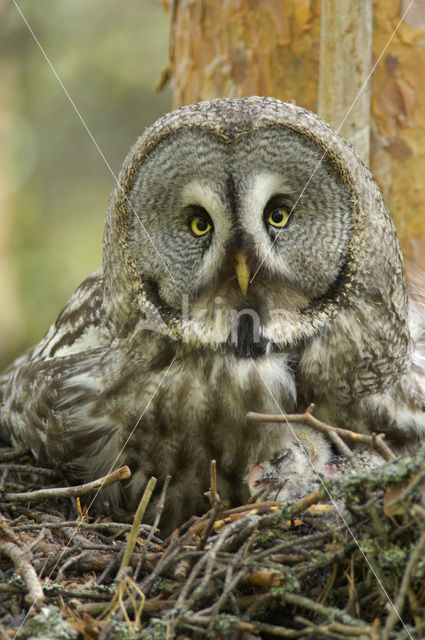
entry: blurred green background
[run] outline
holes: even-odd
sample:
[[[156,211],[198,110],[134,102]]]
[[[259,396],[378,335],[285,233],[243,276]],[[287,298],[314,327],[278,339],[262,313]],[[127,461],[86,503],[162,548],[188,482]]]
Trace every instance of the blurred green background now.
[[[107,202],[113,183],[113,177],[85,129],[15,6],[10,0],[0,0],[0,134],[1,138],[0,183],[0,367],[4,366],[20,351],[38,341],[81,280],[101,264],[102,233]],[[82,116],[113,171],[116,175],[128,150],[145,127],[171,108],[171,93],[169,87],[157,94],[155,87],[168,60],[168,21],[160,0],[94,0],[90,1],[17,0],[18,5]]]

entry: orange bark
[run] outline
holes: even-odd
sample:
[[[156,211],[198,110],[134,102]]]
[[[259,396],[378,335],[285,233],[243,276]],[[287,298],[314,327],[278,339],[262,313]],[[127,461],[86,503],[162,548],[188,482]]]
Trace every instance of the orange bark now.
[[[320,0],[287,0],[283,11],[281,0],[196,0],[182,0],[171,3],[171,17],[170,59],[175,106],[215,97],[242,97],[248,95],[273,95],[283,100],[290,101],[294,99],[311,109],[316,108],[320,21],[318,20]]]
[[[292,101],[316,112],[318,107],[320,31],[320,0],[229,0],[175,0],[170,3],[170,67],[175,106],[215,97],[242,97],[248,95],[271,95],[286,101]],[[371,79],[371,168],[381,188],[398,230],[405,253],[414,257],[418,263],[425,252],[425,90],[425,0],[415,0],[393,36],[395,30],[410,0],[373,0],[373,28],[372,65],[380,58]]]

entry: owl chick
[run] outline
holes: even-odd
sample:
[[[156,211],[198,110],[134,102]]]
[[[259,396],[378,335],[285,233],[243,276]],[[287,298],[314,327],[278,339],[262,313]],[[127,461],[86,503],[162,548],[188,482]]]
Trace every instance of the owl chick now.
[[[246,479],[251,495],[262,499],[266,497],[275,501],[290,502],[297,501],[316,490],[322,487],[324,478],[335,478],[353,470],[353,462],[344,456],[334,454],[329,443],[320,433],[306,426],[300,427],[296,430],[292,427],[292,440],[289,447],[283,450],[276,451],[271,459],[255,464],[251,469]],[[351,450],[356,462],[356,468],[367,469],[375,468],[384,464],[384,460],[376,451],[364,445],[358,445]],[[332,500],[338,511],[345,510],[343,502]]]
[[[275,453],[270,460],[263,461],[253,466],[249,473],[247,480],[251,495],[258,496],[267,489],[269,499],[291,502],[301,499],[320,485],[320,475],[332,476],[338,474],[338,469],[331,463],[332,459],[331,449],[325,437],[313,429],[303,427],[293,431],[290,446]]]
[[[274,423],[260,426],[246,419],[246,412],[293,412],[314,401],[318,417],[362,431],[384,431],[398,447],[412,447],[424,436],[424,318],[416,319],[414,331],[409,327],[404,269],[395,231],[374,179],[352,148],[318,117],[302,108],[270,98],[253,97],[244,99],[221,99],[183,107],[161,118],[140,137],[126,159],[108,205],[104,237],[103,265],[78,288],[40,343],[12,364],[0,380],[0,421],[14,443],[28,443],[37,459],[65,470],[74,480],[91,479],[127,463],[133,477],[102,492],[99,498],[108,510],[134,509],[151,474],[158,478],[158,491],[167,474],[172,476],[161,521],[162,532],[168,532],[192,514],[204,512],[208,505],[204,493],[209,487],[209,461],[216,458],[218,492],[233,505],[248,499],[247,474],[254,464],[272,458],[276,451],[297,450],[286,430]],[[156,494],[147,513],[148,522],[154,511]]]

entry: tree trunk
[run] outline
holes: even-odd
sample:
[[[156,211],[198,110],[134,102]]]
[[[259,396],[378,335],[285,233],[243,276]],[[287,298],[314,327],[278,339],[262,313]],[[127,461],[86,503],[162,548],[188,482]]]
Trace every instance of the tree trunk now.
[[[288,0],[284,3],[280,0],[179,0],[170,3],[170,62],[174,95],[174,106],[178,106],[216,97],[242,97],[248,95],[271,95],[289,102],[295,98],[298,103],[311,109],[316,109],[320,25],[319,16],[320,0]]]
[[[365,163],[369,165],[370,133],[370,86],[369,77],[371,66],[372,26],[372,0],[322,0],[322,9],[321,22],[318,114],[354,145]]]
[[[401,20],[399,28],[379,62],[372,78],[372,141],[371,168],[383,192],[385,200],[393,216],[406,256],[425,269],[425,109],[425,47],[425,0],[415,0],[413,4],[405,0],[380,0],[374,4],[374,21],[373,52],[375,60],[387,44],[391,35]],[[410,8],[405,16],[400,20],[410,3]]]
[[[358,33],[357,27],[366,20],[360,9],[368,10],[368,0],[339,0],[339,4],[354,6],[357,18],[351,22],[354,31],[347,30],[345,39],[336,39],[331,25],[351,17],[331,11],[322,28],[325,41],[320,40],[321,0],[217,0],[173,0],[170,4],[170,68],[175,106],[215,97],[242,97],[248,95],[271,95],[286,101],[292,101],[315,112],[319,112],[319,52],[322,51],[320,112],[323,117],[338,127],[361,84],[368,67],[379,61],[371,77],[371,111],[370,166],[381,188],[398,230],[405,254],[418,262],[425,253],[425,98],[425,0],[415,0],[402,20],[411,0],[373,0],[372,60],[370,64],[368,50],[360,51],[367,41],[369,32]],[[363,157],[367,157],[366,111],[369,98],[364,89],[341,132],[357,145]],[[326,11],[338,0],[322,0]],[[340,85],[338,78],[345,75],[345,82]],[[337,53],[332,55],[332,45]]]

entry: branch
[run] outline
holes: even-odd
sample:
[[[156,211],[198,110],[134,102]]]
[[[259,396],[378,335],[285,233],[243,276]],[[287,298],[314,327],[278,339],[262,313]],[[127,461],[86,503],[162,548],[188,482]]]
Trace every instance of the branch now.
[[[107,475],[85,484],[70,487],[50,488],[27,492],[19,493],[4,493],[2,497],[5,500],[11,502],[37,502],[46,499],[70,498],[83,495],[100,490],[113,484],[118,481],[129,478],[132,475],[128,466],[124,466]]]
[[[332,426],[315,418],[312,414],[315,404],[311,403],[303,414],[266,414],[253,412],[249,412],[245,415],[248,419],[260,422],[299,423],[304,423],[320,431],[328,434],[335,433],[343,439],[352,442],[365,444],[376,450],[385,460],[390,461],[395,459],[395,456],[384,441],[385,434],[375,434],[369,435],[363,434],[339,427]]]
[[[153,493],[157,480],[153,475],[149,481],[145,489],[135,514],[132,527],[130,533],[124,554],[122,560],[121,565],[115,581],[119,581],[124,579],[124,574],[125,570],[130,563],[131,558],[137,539],[140,524]]]
[[[25,558],[25,554],[14,542],[0,542],[0,550],[1,554],[7,557],[12,561],[15,568],[19,572],[27,587],[28,591],[26,598],[26,600],[31,602],[33,606],[40,606],[45,599],[42,587],[38,578],[35,570],[29,561]]]

